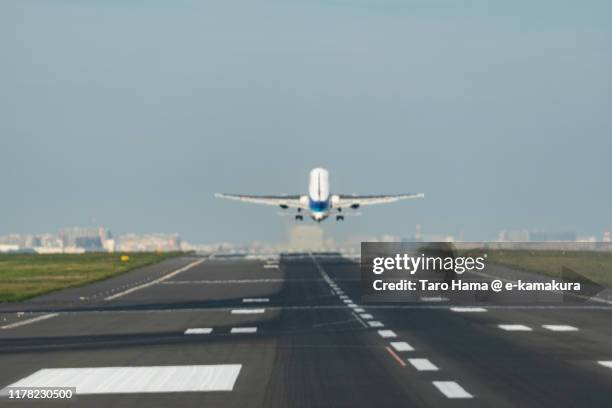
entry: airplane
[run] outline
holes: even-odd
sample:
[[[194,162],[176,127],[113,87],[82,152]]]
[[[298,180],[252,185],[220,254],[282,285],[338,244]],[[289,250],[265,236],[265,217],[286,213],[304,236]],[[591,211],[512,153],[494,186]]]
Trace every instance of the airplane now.
[[[311,218],[319,223],[327,218],[335,211],[336,215],[336,221],[343,221],[345,214],[351,215],[342,210],[347,209],[356,210],[362,206],[395,202],[401,200],[425,197],[423,193],[400,194],[394,195],[362,195],[330,194],[329,171],[321,167],[312,169],[310,173],[308,195],[245,195],[216,193],[215,197],[254,203],[278,206],[284,210],[291,208],[296,208],[295,220],[304,221],[304,212],[308,212]]]

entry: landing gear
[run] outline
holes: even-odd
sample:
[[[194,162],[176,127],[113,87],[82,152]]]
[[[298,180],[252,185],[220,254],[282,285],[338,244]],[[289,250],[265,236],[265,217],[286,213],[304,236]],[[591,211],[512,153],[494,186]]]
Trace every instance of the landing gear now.
[[[344,215],[337,215],[336,217],[336,221],[344,221]]]
[[[303,215],[297,214],[299,215],[295,215],[295,220],[299,221],[303,221]]]

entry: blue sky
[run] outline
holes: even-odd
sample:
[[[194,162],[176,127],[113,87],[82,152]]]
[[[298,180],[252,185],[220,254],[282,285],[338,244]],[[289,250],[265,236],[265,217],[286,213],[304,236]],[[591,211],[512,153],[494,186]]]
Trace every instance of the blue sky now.
[[[463,233],[467,239],[494,239],[500,229],[570,230],[598,236],[612,227],[609,215],[612,192],[608,178],[612,146],[612,3],[604,1],[393,1],[337,0],[308,2],[288,1],[14,1],[0,4],[0,171],[3,177],[0,233],[54,231],[63,226],[103,224],[118,232],[176,231],[192,242],[283,240],[289,220],[277,217],[273,208],[216,200],[212,196],[215,191],[254,193],[305,193],[309,168],[323,166],[331,170],[333,191],[343,193],[386,193],[424,191],[426,199],[367,209],[362,217],[323,224],[330,235],[340,238],[355,234],[411,234],[417,222],[429,233]]]

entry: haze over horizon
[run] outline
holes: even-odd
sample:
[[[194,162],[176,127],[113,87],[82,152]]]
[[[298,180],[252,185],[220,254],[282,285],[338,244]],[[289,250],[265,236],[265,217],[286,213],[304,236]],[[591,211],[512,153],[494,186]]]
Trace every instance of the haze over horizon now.
[[[612,146],[612,103],[611,2],[588,0],[581,6],[551,1],[492,4],[486,1],[334,1],[326,2],[236,1],[123,2],[94,0],[45,2],[8,0],[0,4],[0,36],[2,91],[0,95],[0,171],[3,176],[0,235],[12,232],[52,232],[67,226],[101,224],[116,232],[177,232],[190,242],[284,240],[290,217],[277,217],[275,208],[213,199],[214,192],[305,194],[309,169],[320,165],[330,170],[332,193],[386,193],[425,192],[426,198],[363,209],[363,216],[321,224],[327,234],[339,240],[356,235],[410,235],[419,223],[425,232],[459,234],[470,240],[495,239],[500,229],[567,230],[598,237],[612,226],[608,218],[612,194],[607,177]]]

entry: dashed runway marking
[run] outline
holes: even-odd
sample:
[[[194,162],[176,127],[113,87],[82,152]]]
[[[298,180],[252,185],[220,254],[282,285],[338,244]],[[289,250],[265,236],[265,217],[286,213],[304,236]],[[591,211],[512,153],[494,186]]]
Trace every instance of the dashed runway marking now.
[[[610,368],[612,369],[612,361],[598,361],[598,365],[599,364],[605,367]]]
[[[450,310],[454,312],[466,313],[481,312],[487,312],[487,309],[482,307],[451,307]]]
[[[233,327],[230,332],[233,334],[247,334],[256,333],[257,331],[257,327]]]
[[[390,342],[391,346],[396,350],[399,352],[410,351],[414,351],[414,349],[411,345],[406,342],[400,341],[402,342]]]
[[[472,398],[474,397],[470,394],[458,384],[453,381],[433,381],[433,385],[443,394],[448,398],[454,399],[463,398]]]
[[[264,303],[269,302],[269,298],[243,298],[243,303]]]
[[[532,328],[529,327],[524,325],[518,324],[502,324],[498,325],[498,327],[503,330],[508,331],[532,331]]]
[[[186,335],[206,334],[208,334],[212,333],[213,329],[211,328],[189,328],[183,333]]]
[[[76,387],[76,393],[81,395],[86,394],[150,393],[228,391],[232,391],[236,380],[242,367],[241,363],[227,365],[201,365],[167,366],[123,367],[68,368],[42,369],[8,386],[17,388],[38,387],[50,388],[69,387]]]
[[[230,312],[233,314],[261,314],[265,312],[265,309],[261,308],[262,309],[234,309]]]
[[[542,325],[542,327],[546,329],[551,331],[562,332],[574,331],[578,331],[579,329],[573,326],[565,325]]]
[[[371,314],[360,314],[360,317],[367,320],[372,319],[373,319],[373,315]]]
[[[354,311],[358,313],[362,313],[366,311],[362,308],[355,308]]]
[[[368,321],[369,326],[375,328],[380,327],[384,327],[384,324],[382,322],[378,321]]]
[[[391,330],[379,330],[378,333],[381,337],[386,338],[393,338],[397,337],[396,333]]]
[[[407,361],[419,371],[437,371],[439,370],[437,366],[436,366],[427,359],[425,358],[412,358],[407,360]]]
[[[280,267],[276,264],[265,264],[264,267],[266,269],[277,269]]]

